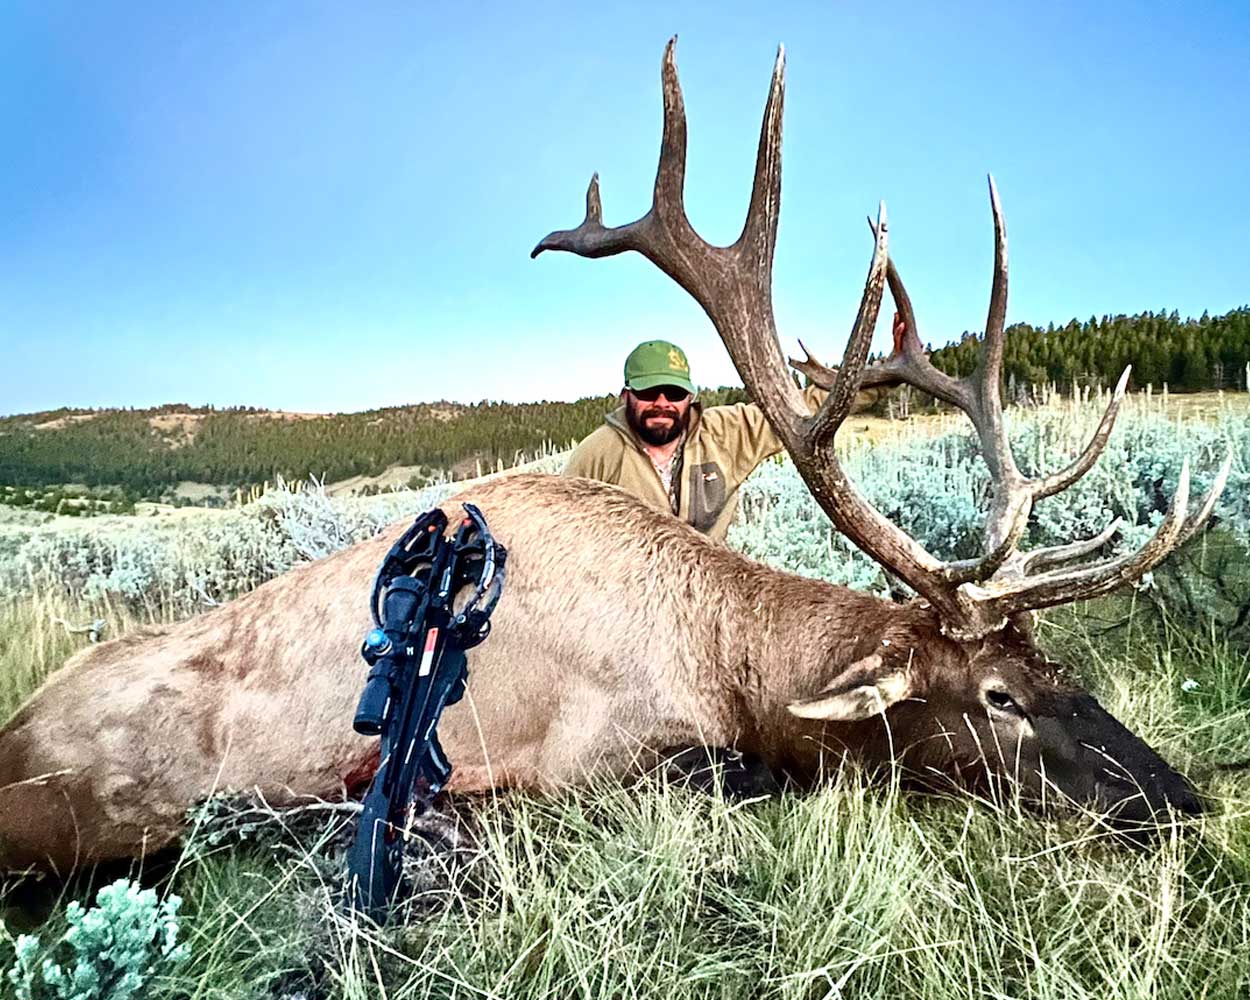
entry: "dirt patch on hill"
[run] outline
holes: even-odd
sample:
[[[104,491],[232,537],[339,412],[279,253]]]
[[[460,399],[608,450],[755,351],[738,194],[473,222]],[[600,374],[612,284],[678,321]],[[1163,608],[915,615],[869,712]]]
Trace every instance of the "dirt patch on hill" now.
[[[430,416],[437,420],[444,422],[449,422],[464,414],[464,407],[452,406],[448,406],[431,406],[428,411]]]
[[[170,447],[175,449],[192,444],[204,415],[194,414],[176,413],[153,416],[148,419],[149,426],[161,436]]]
[[[204,420],[214,415],[213,413],[176,413],[156,415],[148,418],[149,425],[164,439],[171,448],[179,448],[193,443]],[[273,420],[288,422],[318,419],[324,419],[324,414],[294,411],[262,411],[246,414],[247,420]]]
[[[325,485],[325,493],[330,496],[351,496],[365,491],[372,492],[383,492],[406,486],[415,478],[418,484],[434,481],[438,477],[434,470],[420,466],[391,466],[380,474],[373,476],[361,475]]]
[[[206,483],[190,481],[180,481],[173,492],[176,497],[199,503],[209,498],[223,498],[228,493],[223,488]]]
[[[36,430],[54,430],[63,429],[73,424],[80,423],[93,419],[98,415],[94,413],[69,415],[34,425]]]
[[[173,447],[180,447],[193,442],[201,423],[214,413],[196,413],[176,412],[155,414],[147,418],[149,426]],[[314,412],[291,411],[260,411],[246,414],[248,419],[259,420],[297,421],[323,419],[328,415]],[[35,430],[46,431],[62,430],[74,425],[95,419],[100,413],[84,413],[67,415],[32,425]],[[439,419],[450,420],[452,415],[435,414]]]

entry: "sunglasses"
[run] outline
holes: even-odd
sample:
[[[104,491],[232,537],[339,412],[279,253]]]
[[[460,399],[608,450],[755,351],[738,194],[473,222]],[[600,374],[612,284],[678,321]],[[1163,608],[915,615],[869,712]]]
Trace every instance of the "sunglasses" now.
[[[677,403],[685,400],[691,395],[687,390],[673,385],[662,385],[640,390],[630,389],[631,393],[638,399],[647,402],[656,402],[661,394],[670,402]]]

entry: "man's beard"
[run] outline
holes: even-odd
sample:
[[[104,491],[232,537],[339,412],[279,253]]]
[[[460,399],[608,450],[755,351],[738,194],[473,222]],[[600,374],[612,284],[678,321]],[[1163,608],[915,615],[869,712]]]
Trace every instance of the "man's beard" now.
[[[652,406],[639,410],[632,406],[626,406],[627,421],[630,427],[644,443],[653,446],[663,446],[677,439],[688,427],[690,411],[688,407],[680,416],[676,411]],[[667,427],[648,427],[645,422],[649,417],[666,416],[673,422]]]

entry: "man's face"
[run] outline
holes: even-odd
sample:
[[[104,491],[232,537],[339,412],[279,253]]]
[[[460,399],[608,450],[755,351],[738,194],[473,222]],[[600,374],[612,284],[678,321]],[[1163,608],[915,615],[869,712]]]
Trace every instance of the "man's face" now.
[[[682,434],[688,426],[691,397],[685,389],[673,386],[660,386],[649,389],[639,390],[624,389],[622,393],[628,424],[641,440],[652,446],[660,446],[670,443]]]

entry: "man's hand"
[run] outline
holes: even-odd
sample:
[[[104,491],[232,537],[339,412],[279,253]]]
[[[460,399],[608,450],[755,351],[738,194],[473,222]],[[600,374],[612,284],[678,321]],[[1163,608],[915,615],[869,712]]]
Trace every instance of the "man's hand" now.
[[[893,319],[893,354],[901,354],[903,350],[903,344],[907,329],[906,323],[903,319],[898,311],[895,311]]]

